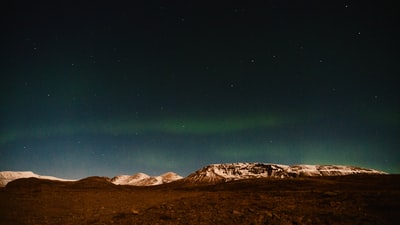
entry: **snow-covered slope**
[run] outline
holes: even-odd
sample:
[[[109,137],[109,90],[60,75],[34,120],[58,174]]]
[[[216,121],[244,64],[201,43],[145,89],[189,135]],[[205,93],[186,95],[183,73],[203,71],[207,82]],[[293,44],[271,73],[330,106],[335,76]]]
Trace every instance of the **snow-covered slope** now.
[[[35,178],[52,180],[65,181],[75,181],[73,180],[69,180],[55,177],[51,176],[44,176],[36,174],[30,171],[3,171],[1,172],[0,173],[0,187],[2,187],[6,186],[6,184],[14,180],[22,178],[29,178],[33,177]]]
[[[182,177],[173,172],[169,172],[158,176],[150,176],[146,174],[142,173],[138,173],[133,175],[120,175],[115,177],[111,179],[111,182],[117,185],[123,185],[144,186],[149,186],[162,184],[167,183],[169,183],[176,180],[182,179]]]
[[[287,173],[290,174],[297,176],[337,176],[357,174],[386,174],[385,172],[371,169],[352,166],[336,165],[293,165],[288,168]]]
[[[385,174],[384,172],[375,170],[350,166],[332,165],[292,165],[292,166],[276,164],[256,163],[228,163],[224,164],[211,164],[191,174],[183,180],[193,183],[213,183],[224,182],[232,180],[236,180],[256,178],[268,178],[266,177],[279,178],[297,177],[308,176],[336,176],[356,174]]]

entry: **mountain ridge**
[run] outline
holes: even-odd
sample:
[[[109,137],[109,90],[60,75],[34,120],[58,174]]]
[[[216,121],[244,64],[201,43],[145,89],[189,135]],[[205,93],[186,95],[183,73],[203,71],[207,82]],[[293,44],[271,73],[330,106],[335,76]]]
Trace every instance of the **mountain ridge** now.
[[[373,174],[377,175],[388,174],[384,172],[372,169],[353,166],[337,165],[312,165],[306,164],[288,165],[268,163],[247,163],[238,162],[232,163],[210,164],[190,174],[185,178],[173,172],[169,172],[156,176],[150,176],[144,173],[138,173],[131,175],[119,175],[106,179],[111,183],[115,185],[150,186],[159,185],[181,180],[181,181],[195,184],[198,183],[215,183],[226,182],[236,180],[263,178],[289,178],[304,177],[327,176],[339,176],[361,174]],[[36,174],[30,171],[0,171],[0,187],[4,187],[10,182],[17,179],[26,178],[33,178],[62,181],[77,181],[50,176],[45,176]],[[79,181],[86,179],[86,178],[78,180]]]
[[[194,183],[215,183],[246,179],[263,178],[289,178],[304,177],[327,176],[339,176],[361,174],[388,174],[384,172],[372,169],[353,166],[335,165],[315,165],[301,164],[289,166],[288,165],[265,163],[225,163],[221,164],[211,164],[196,171],[183,179],[185,182]]]

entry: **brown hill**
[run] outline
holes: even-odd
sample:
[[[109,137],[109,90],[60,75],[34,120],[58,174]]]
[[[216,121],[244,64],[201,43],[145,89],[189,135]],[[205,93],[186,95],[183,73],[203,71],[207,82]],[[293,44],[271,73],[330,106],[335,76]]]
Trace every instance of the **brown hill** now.
[[[21,190],[28,189],[32,190],[46,187],[51,188],[56,188],[67,185],[69,182],[60,181],[43,179],[41,178],[36,178],[33,177],[29,178],[23,178],[14,180],[8,183],[6,186],[9,189],[23,189]]]
[[[111,182],[110,178],[106,177],[92,176],[94,177],[88,177],[71,183],[70,187],[72,188],[93,189],[102,189],[113,188],[116,186]]]

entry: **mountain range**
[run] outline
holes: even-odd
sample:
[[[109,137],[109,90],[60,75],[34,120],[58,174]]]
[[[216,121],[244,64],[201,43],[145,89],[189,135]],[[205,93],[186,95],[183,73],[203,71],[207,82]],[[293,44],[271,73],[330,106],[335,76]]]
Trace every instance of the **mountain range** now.
[[[381,175],[387,173],[377,170],[352,166],[336,165],[294,165],[290,166],[286,165],[265,163],[224,163],[222,164],[211,164],[198,170],[184,178],[176,173],[170,172],[157,176],[152,176],[142,173],[137,173],[133,175],[119,175],[107,180],[116,185],[149,186],[158,185],[180,180],[184,182],[194,183],[217,183],[235,180],[262,178],[278,178],[282,179],[287,178],[305,177],[326,176],[339,176],[361,174]],[[4,187],[11,181],[22,178],[35,178],[51,180],[66,181],[76,181],[49,176],[45,176],[36,174],[30,171],[4,171],[0,173],[0,187]]]
[[[223,164],[211,164],[189,175],[188,177],[184,178],[185,181],[193,183],[215,183],[246,179],[263,178],[289,178],[304,177],[327,176],[339,176],[361,174],[386,174],[385,172],[376,170],[352,166],[336,165],[293,165],[291,166],[278,164],[256,163],[227,163]]]

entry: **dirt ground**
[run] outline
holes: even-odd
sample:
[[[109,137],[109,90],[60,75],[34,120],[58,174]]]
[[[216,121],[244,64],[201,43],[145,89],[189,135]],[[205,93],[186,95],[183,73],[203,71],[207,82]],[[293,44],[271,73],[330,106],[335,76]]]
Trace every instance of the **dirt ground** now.
[[[6,188],[0,188],[0,224],[94,224],[115,224],[119,225],[136,224],[294,224],[400,224],[400,175],[379,175],[377,176],[354,176],[280,179],[259,179],[236,181],[210,185],[196,185],[180,181],[164,185],[147,187],[117,186],[107,182],[105,178],[95,177],[89,178],[76,182],[62,182],[39,180],[34,178],[22,179],[9,183]]]

